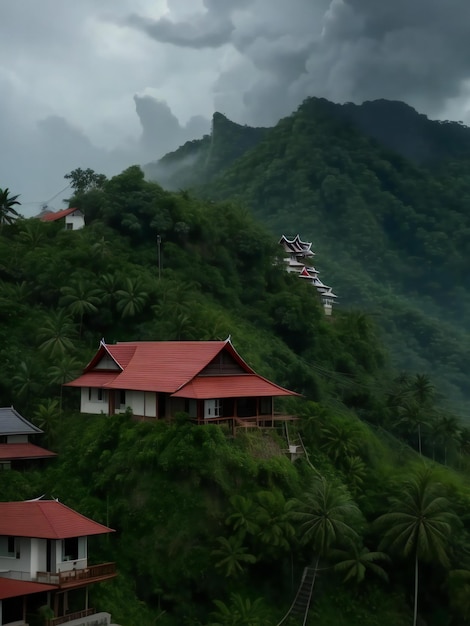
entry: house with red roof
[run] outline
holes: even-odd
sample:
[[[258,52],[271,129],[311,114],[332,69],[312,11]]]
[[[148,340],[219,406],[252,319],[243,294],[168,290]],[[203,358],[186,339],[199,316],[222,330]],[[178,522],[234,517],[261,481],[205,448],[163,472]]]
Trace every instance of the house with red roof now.
[[[135,417],[149,419],[171,418],[179,412],[184,412],[197,423],[228,422],[232,427],[252,425],[272,425],[276,419],[294,419],[287,416],[279,416],[274,413],[274,398],[299,395],[257,374],[239,355],[229,339],[222,341],[121,342],[114,344],[107,344],[102,341],[97,352],[85,369],[82,375],[65,385],[81,388],[81,413],[113,415],[131,409]]]
[[[81,626],[89,622],[88,617],[96,612],[88,606],[88,588],[92,584],[116,577],[115,563],[90,564],[88,556],[88,537],[114,532],[113,530],[78,513],[56,500],[38,500],[15,502],[0,502],[0,626],[12,624],[16,626],[27,624],[27,615],[36,614],[40,607],[48,606],[51,616],[46,626],[55,626],[66,622],[73,626]],[[100,614],[99,624],[110,624],[110,618],[108,614]]]
[[[0,407],[0,471],[4,469],[23,469],[28,465],[41,459],[54,458],[56,454],[29,441],[30,437],[44,432],[42,430],[31,423],[23,417],[12,407]]]
[[[84,214],[78,208],[70,208],[62,210],[56,212],[52,212],[47,210],[41,212],[39,219],[45,222],[55,222],[63,220],[65,229],[68,230],[79,230],[85,226]]]

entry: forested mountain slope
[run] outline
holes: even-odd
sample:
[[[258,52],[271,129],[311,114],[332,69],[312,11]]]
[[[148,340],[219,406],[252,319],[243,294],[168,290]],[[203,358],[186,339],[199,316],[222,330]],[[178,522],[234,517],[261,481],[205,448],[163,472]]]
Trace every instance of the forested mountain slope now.
[[[274,626],[290,607],[305,566],[319,568],[308,625],[408,626],[412,620],[415,581],[419,581],[417,612],[431,625],[458,624],[469,618],[468,583],[470,431],[446,411],[429,379],[419,371],[403,377],[392,369],[371,317],[339,308],[333,323],[326,320],[312,288],[285,272],[274,238],[245,210],[229,202],[205,202],[184,191],[171,193],[146,180],[136,166],[109,180],[98,176],[90,189],[81,189],[72,200],[86,215],[86,228],[72,232],[36,219],[19,220],[0,229],[0,406],[12,405],[46,431],[41,443],[58,453],[58,459],[39,471],[1,472],[0,500],[27,499],[45,493],[118,531],[92,551],[99,561],[117,561],[118,580],[91,588],[90,605],[111,612],[116,623],[126,626]],[[77,391],[60,385],[76,376],[94,353],[100,340],[224,339],[230,334],[236,349],[256,371],[304,395],[277,407],[300,418],[288,427],[292,441],[303,441],[307,454],[292,462],[284,429],[254,430],[236,435],[217,425],[194,426],[184,413],[174,419],[135,423],[129,415],[77,415]],[[410,542],[394,541],[395,515],[407,515]],[[416,525],[431,537],[428,542],[414,532]],[[417,516],[409,516],[410,502]]]
[[[470,221],[470,178],[464,157],[468,152],[470,130],[460,125],[432,122],[400,103],[367,103],[361,107],[335,105],[325,100],[312,98],[304,102],[297,111],[266,132],[256,145],[219,172],[206,170],[202,161],[195,161],[192,178],[186,169],[183,184],[191,184],[207,199],[232,199],[248,207],[273,232],[273,238],[300,233],[303,239],[311,241],[318,254],[315,264],[325,282],[332,285],[339,296],[339,308],[358,308],[376,316],[399,369],[416,368],[427,371],[453,398],[455,404],[468,397],[470,293],[468,280]],[[380,144],[377,139],[400,144],[403,153],[410,152],[400,138],[419,136],[433,162],[432,170],[412,162]],[[219,152],[228,152],[230,148],[215,132],[211,139]],[[368,128],[374,139],[363,133],[357,125]],[[403,133],[397,131],[400,118],[403,122]]]

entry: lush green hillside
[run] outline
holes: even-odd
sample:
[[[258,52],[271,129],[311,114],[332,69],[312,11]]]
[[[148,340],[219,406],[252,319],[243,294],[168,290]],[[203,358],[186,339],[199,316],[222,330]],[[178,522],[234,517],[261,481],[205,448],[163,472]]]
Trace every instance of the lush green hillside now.
[[[305,240],[313,240],[318,255],[315,264],[325,282],[332,285],[339,296],[339,308],[347,309],[359,307],[377,318],[397,368],[426,370],[464,414],[463,401],[469,397],[468,373],[470,365],[468,258],[470,178],[465,160],[455,161],[468,153],[470,130],[460,125],[432,122],[401,103],[367,103],[361,107],[334,105],[325,100],[309,99],[291,116],[282,120],[265,134],[256,145],[221,171],[201,174],[202,162],[198,162],[192,182],[201,196],[210,199],[232,199],[249,208],[273,232],[273,238],[300,233]],[[405,134],[409,139],[420,136],[413,146],[426,146],[433,163],[432,171],[416,165],[379,144],[378,139],[411,154],[402,140]],[[223,152],[231,149],[222,140],[216,150]],[[376,138],[365,136],[359,126]],[[217,145],[218,137],[215,133],[211,141]],[[209,179],[203,186],[197,183]]]
[[[94,546],[97,560],[117,560],[120,578],[93,591],[92,604],[112,612],[117,623],[127,626],[159,624],[166,626],[268,626],[277,624],[293,600],[304,566],[319,567],[309,624],[405,626],[411,624],[417,548],[420,587],[418,611],[430,624],[461,624],[468,616],[468,484],[470,431],[446,412],[430,380],[421,373],[397,376],[378,337],[373,317],[340,309],[332,322],[326,320],[312,289],[284,271],[274,239],[249,213],[230,203],[204,202],[184,192],[168,193],[156,184],[146,182],[139,168],[132,167],[110,180],[99,177],[78,192],[73,202],[85,212],[87,227],[75,233],[31,218],[0,229],[0,283],[1,344],[0,405],[13,405],[46,430],[44,444],[59,452],[59,458],[43,472],[2,472],[0,499],[31,498],[45,492],[118,531],[115,536]],[[107,340],[225,339],[229,334],[240,353],[258,372],[305,395],[281,407],[301,418],[291,429],[291,438],[301,434],[308,453],[293,463],[286,454],[287,441],[283,430],[255,431],[234,437],[220,426],[193,426],[183,413],[175,422],[134,423],[129,416],[77,416],[77,391],[60,387],[86,364],[103,336]],[[409,508],[431,520],[430,543],[403,543],[394,536],[395,518]],[[156,235],[161,237],[160,266]]]

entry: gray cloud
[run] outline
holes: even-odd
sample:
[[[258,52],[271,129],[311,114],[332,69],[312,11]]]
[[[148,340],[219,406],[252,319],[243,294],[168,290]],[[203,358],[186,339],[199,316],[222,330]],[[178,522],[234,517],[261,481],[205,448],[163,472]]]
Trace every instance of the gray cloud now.
[[[470,22],[470,4],[465,0],[288,0],[119,0],[81,0],[77,2],[58,0],[14,0],[0,3],[0,184],[22,194],[24,202],[46,200],[63,186],[63,175],[75,167],[91,167],[110,175],[131,164],[150,160],[207,131],[211,114],[217,109],[241,124],[269,125],[293,111],[305,97],[315,95],[341,102],[380,98],[403,99],[423,112],[436,117],[470,121],[470,39],[466,33]]]
[[[126,21],[128,25],[144,31],[151,37],[162,43],[169,43],[177,46],[193,48],[217,48],[229,41],[234,27],[230,19],[216,13],[212,15],[196,14],[188,21],[176,23],[166,18],[162,18],[158,20],[150,20],[134,14],[129,16]]]

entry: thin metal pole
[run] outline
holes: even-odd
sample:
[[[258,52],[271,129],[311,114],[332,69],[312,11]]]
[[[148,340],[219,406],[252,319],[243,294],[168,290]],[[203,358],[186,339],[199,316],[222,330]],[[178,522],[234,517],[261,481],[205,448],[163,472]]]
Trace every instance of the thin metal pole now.
[[[161,237],[158,233],[157,237],[157,241],[158,261],[158,275],[159,281],[161,278]]]

